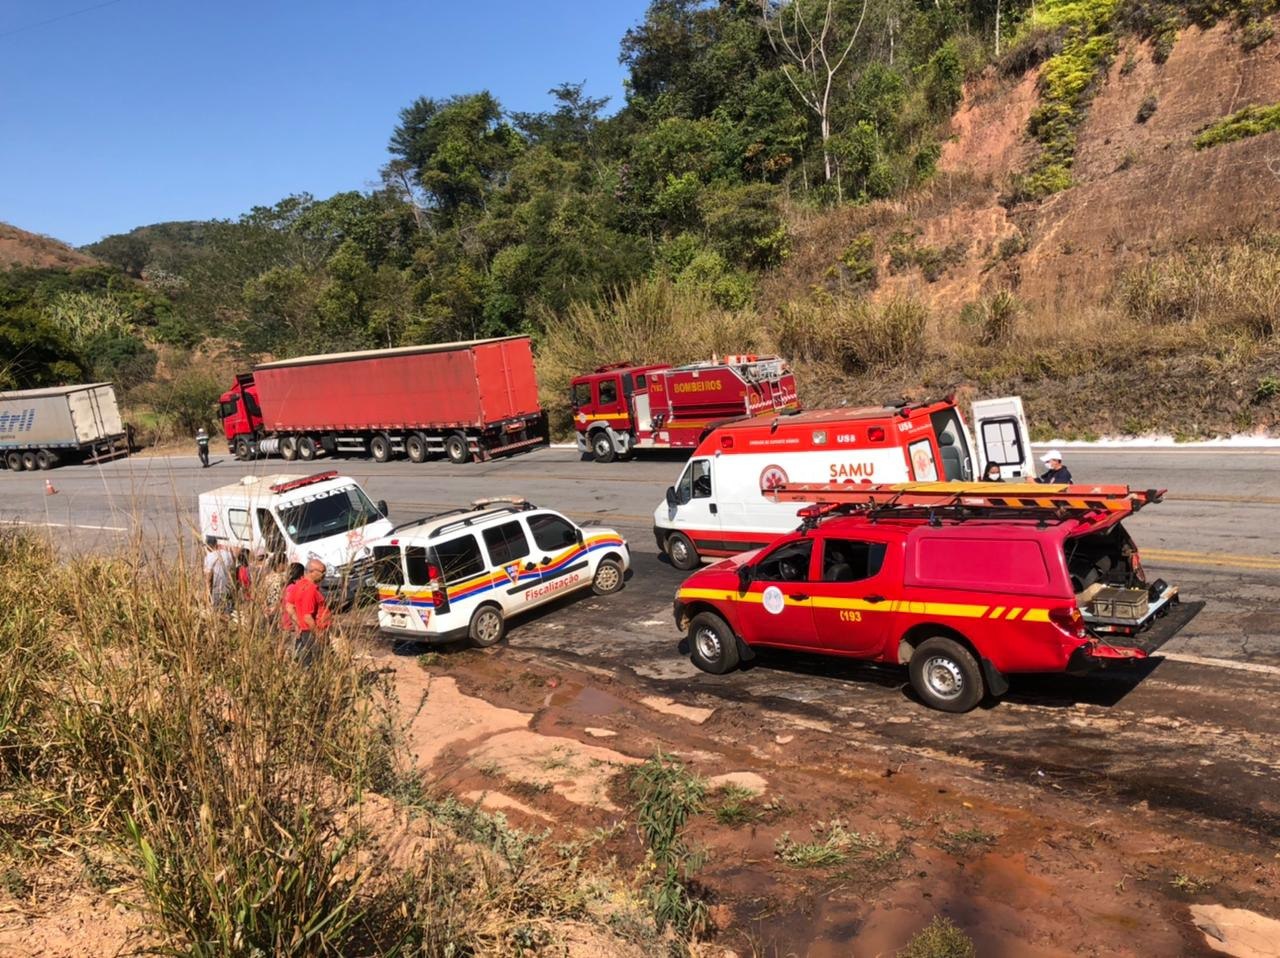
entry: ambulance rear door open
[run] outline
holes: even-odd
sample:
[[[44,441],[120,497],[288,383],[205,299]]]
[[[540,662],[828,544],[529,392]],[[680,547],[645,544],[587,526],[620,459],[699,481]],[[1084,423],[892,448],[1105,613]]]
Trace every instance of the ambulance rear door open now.
[[[988,462],[994,462],[1000,466],[1002,480],[1031,480],[1035,475],[1029,435],[1021,397],[1014,396],[985,400],[975,400],[972,404],[978,466],[974,479],[979,479],[984,475]]]

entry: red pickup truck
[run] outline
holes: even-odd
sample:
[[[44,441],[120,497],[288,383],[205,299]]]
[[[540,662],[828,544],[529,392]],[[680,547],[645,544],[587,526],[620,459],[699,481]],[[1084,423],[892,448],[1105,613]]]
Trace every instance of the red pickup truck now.
[[[819,503],[800,510],[802,528],[761,549],[721,561],[690,576],[677,591],[674,612],[679,627],[687,632],[692,663],[715,675],[733,669],[758,646],[808,651],[908,666],[911,686],[926,704],[948,712],[966,712],[987,696],[1004,694],[1009,673],[1077,671],[1146,658],[1192,617],[1201,604],[1179,605],[1178,589],[1159,580],[1149,584],[1123,519],[1161,494],[1132,492],[1128,488],[1008,484],[921,483],[896,485],[780,486],[778,498]]]

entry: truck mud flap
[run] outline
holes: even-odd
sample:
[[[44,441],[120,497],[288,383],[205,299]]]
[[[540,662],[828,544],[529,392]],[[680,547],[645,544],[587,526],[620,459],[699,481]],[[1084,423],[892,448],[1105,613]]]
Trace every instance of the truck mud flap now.
[[[1124,641],[1124,645],[1139,649],[1149,655],[1156,653],[1161,647],[1169,641],[1203,609],[1206,603],[1202,601],[1172,603],[1165,614],[1156,618],[1151,627],[1133,638]]]

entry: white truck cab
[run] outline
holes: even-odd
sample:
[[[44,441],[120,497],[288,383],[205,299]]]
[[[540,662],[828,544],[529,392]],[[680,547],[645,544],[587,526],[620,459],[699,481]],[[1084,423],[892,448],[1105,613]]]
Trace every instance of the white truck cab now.
[[[349,601],[359,589],[372,585],[372,542],[392,530],[384,503],[374,504],[356,481],[332,471],[307,476],[291,475],[247,476],[237,482],[199,494],[200,533],[227,548],[263,549],[269,554],[284,555],[288,561],[303,563],[317,557],[329,568],[323,585],[332,601]]]
[[[590,589],[600,596],[621,590],[631,556],[624,538],[613,529],[579,526],[553,510],[539,508],[521,499],[489,499],[473,502],[470,507],[437,513],[396,527],[373,547],[379,603],[379,629],[388,636],[422,642],[445,642],[468,638],[479,647],[494,645],[504,637],[506,619],[578,590]]]

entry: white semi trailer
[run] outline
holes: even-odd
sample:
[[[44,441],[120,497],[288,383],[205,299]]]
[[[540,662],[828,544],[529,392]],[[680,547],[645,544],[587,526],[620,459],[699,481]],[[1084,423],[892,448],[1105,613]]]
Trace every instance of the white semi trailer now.
[[[109,382],[0,392],[0,466],[13,470],[49,469],[64,464],[101,461],[127,455],[129,451],[126,430],[122,422],[113,386]]]

